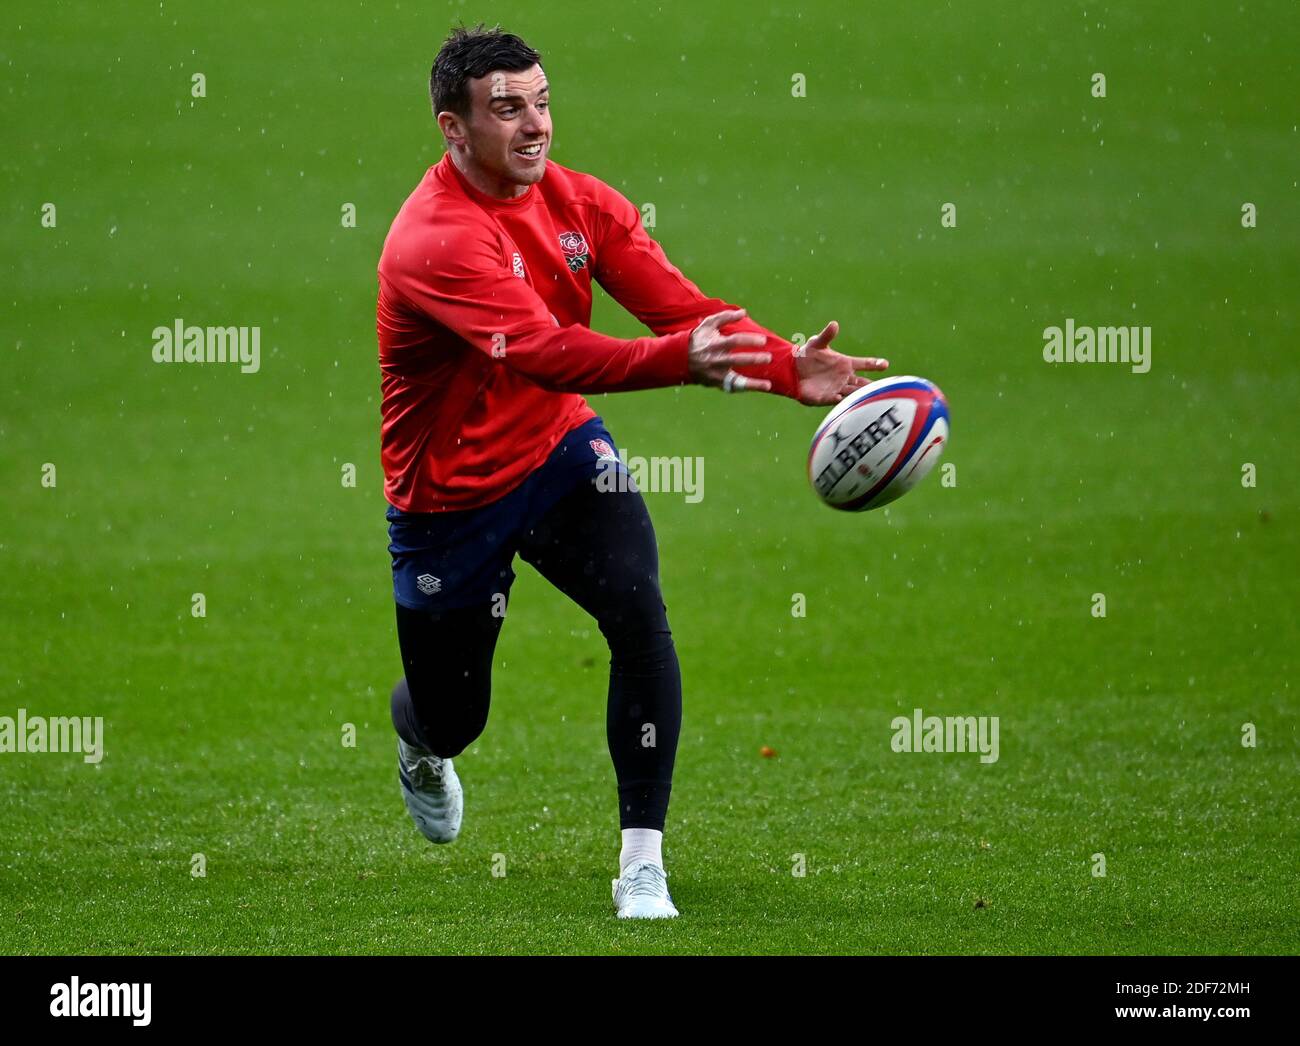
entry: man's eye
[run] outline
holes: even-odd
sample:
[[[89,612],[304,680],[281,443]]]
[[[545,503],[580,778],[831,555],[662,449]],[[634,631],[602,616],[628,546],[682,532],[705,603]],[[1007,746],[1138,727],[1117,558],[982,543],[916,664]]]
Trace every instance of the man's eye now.
[[[538,106],[539,111],[545,111],[549,106],[549,102],[540,102]]]
[[[512,115],[517,111],[517,107],[502,107],[497,110],[499,116],[507,118]]]

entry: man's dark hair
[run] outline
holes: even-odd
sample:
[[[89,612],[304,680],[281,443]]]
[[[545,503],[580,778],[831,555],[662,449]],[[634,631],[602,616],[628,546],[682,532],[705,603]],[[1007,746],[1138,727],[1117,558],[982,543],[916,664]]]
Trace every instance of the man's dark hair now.
[[[541,62],[541,54],[515,35],[504,32],[499,25],[489,29],[481,23],[472,29],[462,26],[455,28],[443,44],[433,64],[430,79],[430,96],[435,118],[440,111],[451,111],[468,120],[470,112],[470,96],[467,80],[481,78],[494,70],[523,71]]]

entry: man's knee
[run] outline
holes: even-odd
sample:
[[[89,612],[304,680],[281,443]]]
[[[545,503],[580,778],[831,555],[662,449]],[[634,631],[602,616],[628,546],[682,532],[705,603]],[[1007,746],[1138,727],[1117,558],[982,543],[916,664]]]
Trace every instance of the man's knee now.
[[[471,692],[469,679],[463,680],[461,686],[451,685],[437,693],[417,690],[413,695],[408,679],[404,676],[394,687],[391,700],[391,714],[395,730],[407,743],[426,748],[442,758],[452,758],[459,755],[482,734],[486,724],[489,701],[486,694]]]
[[[643,585],[611,594],[607,607],[598,620],[600,630],[607,640],[613,660],[627,666],[638,665],[653,668],[673,652],[673,640],[660,590],[657,585]]]

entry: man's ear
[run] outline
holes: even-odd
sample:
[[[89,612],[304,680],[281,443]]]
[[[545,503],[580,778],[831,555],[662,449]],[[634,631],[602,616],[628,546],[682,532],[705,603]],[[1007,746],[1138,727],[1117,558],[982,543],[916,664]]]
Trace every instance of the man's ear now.
[[[467,128],[464,121],[455,113],[448,111],[442,111],[437,116],[437,123],[447,142],[462,147],[467,136]]]

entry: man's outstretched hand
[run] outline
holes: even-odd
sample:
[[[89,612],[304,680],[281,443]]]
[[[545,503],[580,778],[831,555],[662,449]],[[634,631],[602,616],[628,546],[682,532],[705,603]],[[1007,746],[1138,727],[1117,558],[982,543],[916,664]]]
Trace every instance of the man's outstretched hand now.
[[[692,334],[688,348],[689,370],[695,383],[723,388],[727,391],[771,391],[770,380],[738,375],[734,367],[768,364],[772,358],[770,352],[738,351],[761,348],[767,342],[764,335],[749,332],[723,335],[719,328],[746,317],[746,310],[736,309],[713,314],[701,322]],[[847,356],[830,349],[830,343],[839,331],[837,322],[831,320],[822,331],[794,350],[798,380],[798,400],[807,405],[833,405],[870,381],[857,375],[857,371],[880,371],[888,368],[888,361],[880,358]]]
[[[722,335],[719,329],[726,324],[738,321],[746,316],[746,309],[737,309],[715,313],[704,319],[691,334],[688,350],[688,366],[693,381],[698,384],[724,388],[727,392],[744,390],[765,391],[771,390],[771,382],[765,379],[741,376],[733,369],[738,366],[764,365],[771,362],[772,356],[769,351],[755,352],[735,351],[744,348],[762,348],[766,342],[766,335],[751,332]]]
[[[858,376],[857,371],[880,371],[888,368],[888,361],[883,358],[846,356],[831,349],[829,344],[839,331],[837,321],[830,321],[823,330],[801,346],[796,346],[795,353],[799,381],[798,400],[807,405],[833,405],[855,390],[869,384],[869,379]]]

